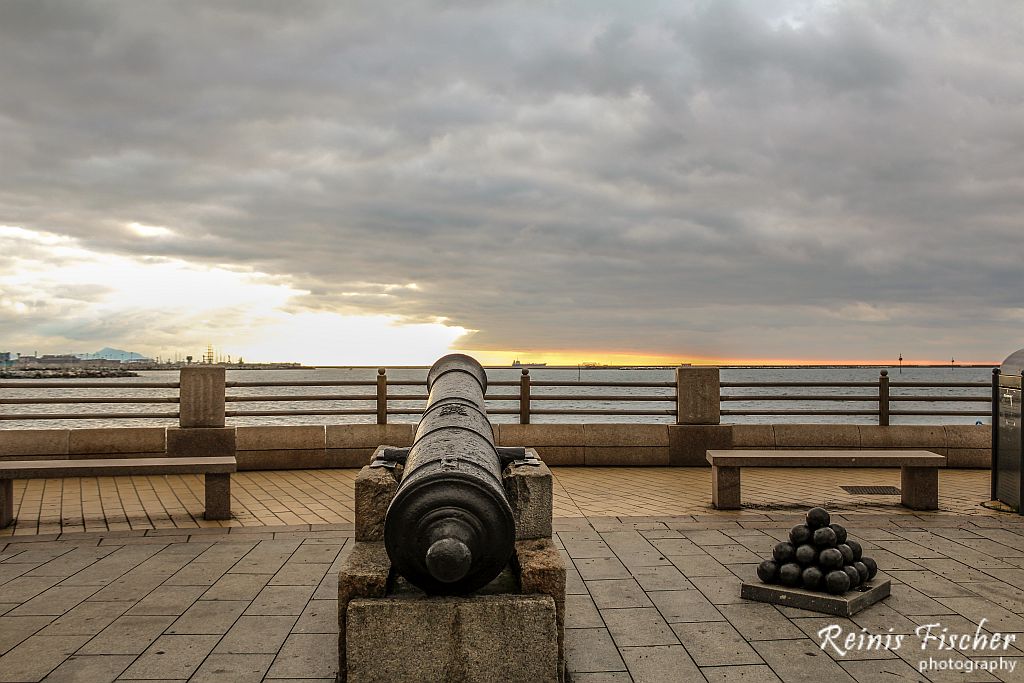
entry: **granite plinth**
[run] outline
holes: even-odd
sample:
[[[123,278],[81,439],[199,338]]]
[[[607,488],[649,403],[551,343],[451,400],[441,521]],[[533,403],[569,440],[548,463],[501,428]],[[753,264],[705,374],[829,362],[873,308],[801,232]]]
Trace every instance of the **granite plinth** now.
[[[888,578],[880,580],[878,576],[862,589],[853,589],[841,595],[831,595],[823,592],[758,583],[741,583],[741,598],[819,612],[844,617],[849,617],[890,595],[891,582]]]

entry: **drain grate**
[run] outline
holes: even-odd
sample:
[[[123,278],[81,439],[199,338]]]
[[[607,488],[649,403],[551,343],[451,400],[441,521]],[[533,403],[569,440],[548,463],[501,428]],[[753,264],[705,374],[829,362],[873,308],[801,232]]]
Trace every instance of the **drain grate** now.
[[[839,486],[848,493],[855,495],[900,495],[901,491],[898,487],[892,486]]]

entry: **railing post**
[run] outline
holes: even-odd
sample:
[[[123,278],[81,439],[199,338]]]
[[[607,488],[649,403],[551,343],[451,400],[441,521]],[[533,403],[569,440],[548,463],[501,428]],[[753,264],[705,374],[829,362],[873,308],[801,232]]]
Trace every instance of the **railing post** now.
[[[387,424],[388,419],[387,414],[388,401],[387,396],[387,383],[386,368],[380,367],[377,372],[376,397],[376,406],[377,412],[376,419],[376,423],[380,425]]]
[[[889,426],[890,421],[889,408],[889,382],[888,371],[884,369],[880,371],[879,379],[878,398],[878,413],[879,425],[884,426]]]
[[[520,383],[520,424],[530,424],[530,377],[528,369],[523,369],[521,374]]]
[[[676,368],[677,411],[677,424],[700,425],[716,425],[721,423],[720,405],[721,401],[720,386],[720,369],[716,367],[696,367],[685,366]]]
[[[224,366],[200,365],[189,365],[181,368],[179,378],[179,424],[182,428],[205,427],[225,427],[225,370]]]
[[[992,372],[992,391],[991,442],[991,501],[998,500],[999,480],[999,472],[997,460],[997,454],[1000,437],[999,430],[1000,377],[1001,372],[1001,368],[994,368]]]

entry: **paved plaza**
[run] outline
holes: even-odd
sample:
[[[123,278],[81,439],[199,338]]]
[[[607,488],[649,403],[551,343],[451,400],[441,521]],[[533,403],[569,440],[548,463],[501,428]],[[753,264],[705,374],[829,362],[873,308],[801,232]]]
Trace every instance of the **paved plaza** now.
[[[915,514],[894,504],[894,497],[850,496],[837,487],[852,484],[898,484],[898,473],[877,470],[745,471],[745,498],[754,506],[735,513],[708,510],[708,471],[661,468],[556,468],[556,539],[568,560],[567,657],[573,681],[756,681],[1024,681],[1024,655],[1018,643],[985,658],[969,647],[921,650],[915,628],[937,623],[950,634],[982,634],[1024,634],[1024,524],[1019,516],[990,511],[977,504],[988,497],[987,472],[943,471],[940,512]],[[337,567],[352,544],[351,489],[354,470],[238,473],[235,504],[252,499],[231,526],[205,526],[185,492],[196,490],[187,478],[125,478],[112,484],[120,497],[121,517],[62,516],[75,508],[69,479],[34,498],[23,484],[21,500],[47,511],[0,540],[0,681],[190,680],[194,681],[335,680]],[[803,516],[798,507],[825,501],[893,581],[892,596],[849,619],[740,600],[739,584]],[[899,648],[850,650],[844,655],[819,645],[820,629],[837,627],[845,634],[904,634],[908,642]],[[1002,671],[917,670],[929,658],[949,668],[1002,656]],[[282,526],[288,514],[319,518]],[[93,499],[79,493],[78,509],[91,509]],[[155,515],[149,492],[161,503],[165,516]],[[111,484],[102,479],[94,484],[101,492]],[[79,492],[93,484],[79,479]]]

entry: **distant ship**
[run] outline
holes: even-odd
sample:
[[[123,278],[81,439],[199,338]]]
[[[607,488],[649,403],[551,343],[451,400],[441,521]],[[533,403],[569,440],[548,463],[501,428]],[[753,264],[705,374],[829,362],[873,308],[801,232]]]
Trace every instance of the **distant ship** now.
[[[521,362],[517,359],[512,362],[512,367],[517,368],[535,368],[546,367],[547,363]]]

